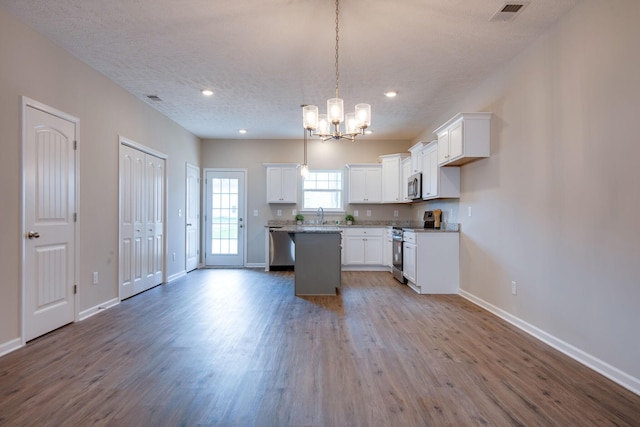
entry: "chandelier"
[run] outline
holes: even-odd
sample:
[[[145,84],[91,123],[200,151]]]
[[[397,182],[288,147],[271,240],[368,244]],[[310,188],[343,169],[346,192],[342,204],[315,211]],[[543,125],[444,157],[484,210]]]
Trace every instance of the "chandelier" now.
[[[339,0],[335,1],[335,21],[335,98],[328,99],[327,104],[327,114],[318,114],[318,106],[310,105],[303,106],[303,125],[310,136],[319,136],[324,141],[331,139],[346,139],[354,141],[358,134],[364,134],[365,129],[370,126],[371,120],[371,105],[363,103],[357,104],[353,113],[344,114],[344,101],[339,96]],[[341,132],[340,126],[343,121],[345,124],[345,133]]]

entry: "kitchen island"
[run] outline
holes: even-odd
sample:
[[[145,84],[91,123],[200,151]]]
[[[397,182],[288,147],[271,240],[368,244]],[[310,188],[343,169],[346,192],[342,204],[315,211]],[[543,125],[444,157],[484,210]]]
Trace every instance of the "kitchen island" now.
[[[291,234],[295,245],[295,256],[294,279],[295,295],[337,295],[337,290],[341,285],[341,231],[340,227],[316,226],[291,226],[280,228],[279,231],[285,231]]]

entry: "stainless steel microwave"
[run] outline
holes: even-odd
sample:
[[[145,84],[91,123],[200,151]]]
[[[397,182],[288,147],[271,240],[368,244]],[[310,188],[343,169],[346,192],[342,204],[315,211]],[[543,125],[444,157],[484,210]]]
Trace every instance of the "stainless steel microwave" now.
[[[408,198],[413,200],[422,198],[422,173],[417,173],[409,177],[408,182]]]

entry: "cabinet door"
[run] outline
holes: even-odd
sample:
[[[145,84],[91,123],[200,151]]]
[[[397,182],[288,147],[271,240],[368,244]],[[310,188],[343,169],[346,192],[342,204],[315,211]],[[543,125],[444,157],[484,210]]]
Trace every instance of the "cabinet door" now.
[[[349,203],[361,203],[365,201],[366,197],[366,168],[349,168]]]
[[[402,176],[401,180],[402,196],[402,202],[410,202],[408,195],[408,180],[411,173],[411,158],[408,158],[402,161]]]
[[[403,245],[403,276],[413,283],[416,283],[416,253],[417,253],[415,244],[407,243],[405,242]]]
[[[365,242],[362,236],[343,236],[344,248],[344,265],[360,265],[364,264],[365,252]]]
[[[455,159],[462,156],[464,151],[463,142],[464,135],[463,134],[463,120],[452,126],[449,132],[449,158],[446,160],[449,161]]]
[[[280,203],[282,196],[281,192],[282,172],[281,168],[267,167],[267,203]]]
[[[281,193],[282,201],[288,203],[297,203],[297,178],[298,180],[297,168],[293,167],[288,167],[286,168],[282,168],[281,179]]]
[[[380,167],[373,168],[366,168],[366,179],[365,181],[366,189],[365,201],[369,203],[380,203],[382,200],[382,171]]]
[[[438,164],[441,165],[445,163],[449,160],[449,131],[445,131],[438,134],[438,141],[437,145],[438,155]]]
[[[430,199],[438,197],[438,184],[439,177],[438,154],[437,146],[432,149],[426,150],[423,154],[423,199]]]
[[[391,158],[382,158],[382,203],[395,203],[400,202],[400,179],[401,175],[400,164],[400,157],[395,157]]]
[[[364,264],[373,265],[384,265],[383,254],[384,250],[383,245],[383,237],[379,236],[367,236],[364,240]]]

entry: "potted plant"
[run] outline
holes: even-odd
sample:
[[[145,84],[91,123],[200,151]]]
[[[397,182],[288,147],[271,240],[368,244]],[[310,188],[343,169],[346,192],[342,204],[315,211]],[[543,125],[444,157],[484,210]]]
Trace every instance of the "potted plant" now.
[[[353,215],[349,214],[348,213],[345,217],[345,222],[346,220],[347,225],[352,225],[354,220],[355,219]]]
[[[298,225],[302,225],[304,220],[304,216],[302,214],[299,214],[295,215],[296,224]]]

